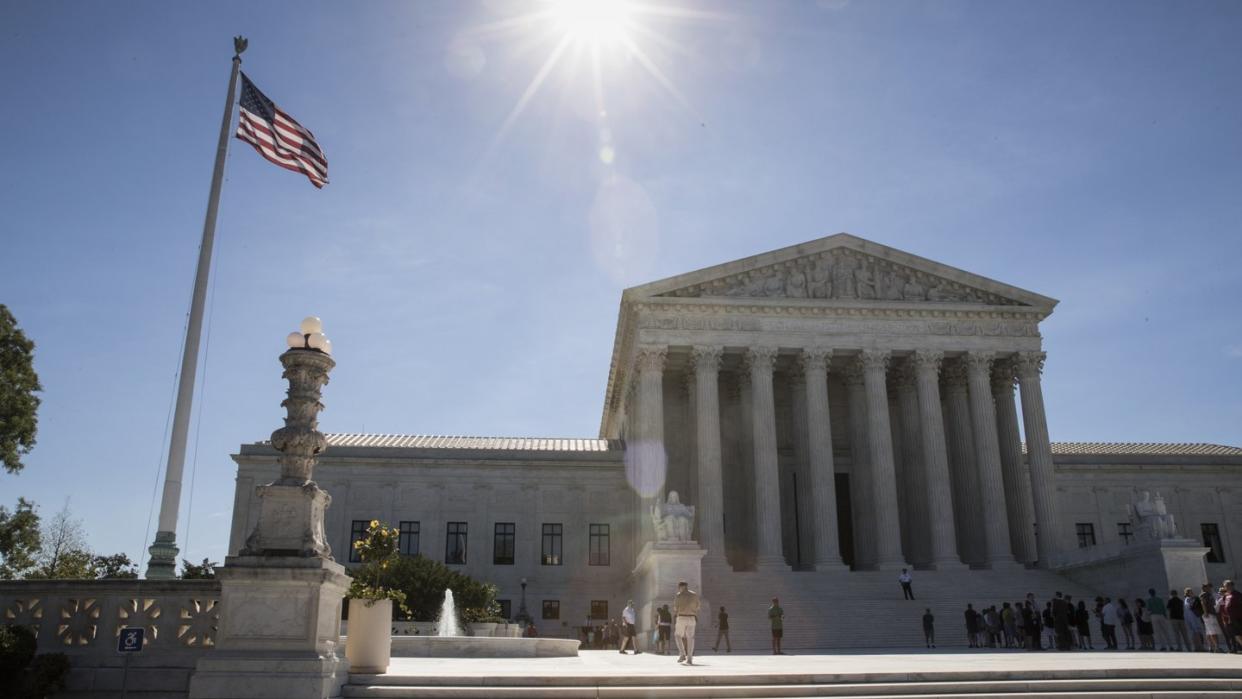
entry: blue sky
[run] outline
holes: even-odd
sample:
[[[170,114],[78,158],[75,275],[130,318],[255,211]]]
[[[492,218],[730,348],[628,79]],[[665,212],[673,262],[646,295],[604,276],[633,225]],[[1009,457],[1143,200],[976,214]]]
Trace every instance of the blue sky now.
[[[1242,234],[1242,50],[1242,4],[1235,2],[668,2],[675,12],[637,14],[633,40],[662,79],[617,44],[602,45],[598,92],[582,45],[568,47],[518,113],[514,109],[564,33],[545,19],[497,25],[542,7],[535,2],[185,3],[6,2],[0,5],[0,74],[11,98],[0,112],[5,141],[0,170],[0,297],[37,345],[37,367],[44,386],[38,445],[20,476],[0,475],[0,502],[33,497],[49,515],[69,498],[96,548],[145,560],[152,495],[165,458],[164,440],[234,35],[250,37],[244,68],[262,90],[316,133],[331,162],[331,185],[320,191],[232,140],[221,207],[207,339],[178,535],[188,559],[223,558],[238,444],[264,439],[280,424],[282,338],[309,312],[322,316],[339,364],[325,393],[327,431],[513,435],[593,436],[597,430],[620,292],[628,286],[844,231],[1062,300],[1044,329],[1048,412],[1053,440],[1242,442]]]

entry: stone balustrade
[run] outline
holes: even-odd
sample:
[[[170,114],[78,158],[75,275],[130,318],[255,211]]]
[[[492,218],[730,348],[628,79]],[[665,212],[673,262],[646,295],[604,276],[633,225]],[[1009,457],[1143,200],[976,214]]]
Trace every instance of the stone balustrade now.
[[[0,624],[29,626],[36,632],[39,653],[66,653],[72,665],[66,693],[86,696],[120,691],[124,659],[116,651],[121,627],[145,627],[144,650],[131,656],[126,685],[131,690],[186,696],[190,676],[199,657],[214,650],[219,617],[220,584],[214,580],[133,580],[89,581],[55,580],[43,581],[0,581]]]

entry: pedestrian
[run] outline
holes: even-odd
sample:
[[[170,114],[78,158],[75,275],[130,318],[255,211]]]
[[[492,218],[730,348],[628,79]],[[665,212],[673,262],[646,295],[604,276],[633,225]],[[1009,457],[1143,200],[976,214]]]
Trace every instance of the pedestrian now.
[[[1225,580],[1223,584],[1225,592],[1222,602],[1218,607],[1221,613],[1224,624],[1224,630],[1231,640],[1234,653],[1242,653],[1242,591],[1237,590],[1232,580]]]
[[[977,612],[973,609],[973,605],[969,603],[968,604],[964,614],[968,643],[968,647],[973,648],[978,647],[977,636],[978,636],[979,616]]]
[[[782,649],[783,623],[784,612],[780,605],[777,597],[773,597],[768,612],[768,617],[770,621],[772,642],[771,642],[773,654],[784,654]]]
[[[1077,629],[1080,649],[1094,649],[1091,638],[1090,625],[1091,614],[1087,608],[1084,601],[1080,600],[1078,603],[1075,615],[1075,622]]]
[[[1042,613],[1043,633],[1044,643],[1050,650],[1054,648],[1056,644],[1055,629],[1055,623],[1052,612],[1052,602],[1048,601],[1045,606]]]
[[[1030,651],[1040,650],[1039,641],[1039,637],[1038,614],[1031,601],[1028,600],[1023,602],[1022,611],[1023,631],[1027,650]]]
[[[1183,605],[1185,613],[1185,620],[1187,632],[1191,639],[1195,651],[1202,651],[1204,646],[1202,617],[1203,613],[1202,604],[1191,588],[1187,586],[1184,590]]]
[[[668,646],[672,633],[672,615],[667,604],[656,609],[657,635],[657,647],[660,654],[665,656],[667,653]]]
[[[628,600],[622,614],[623,627],[623,636],[619,651],[623,655],[628,644],[634,655],[640,654],[636,641],[636,622],[637,616],[632,600]]]
[[[1170,590],[1170,598],[1165,602],[1173,634],[1178,643],[1178,650],[1189,652],[1193,648],[1184,618],[1185,610],[1183,601],[1176,590]],[[1172,642],[1169,649],[1172,650]]]
[[[1173,650],[1173,635],[1164,600],[1156,594],[1154,589],[1148,589],[1149,595],[1146,601],[1146,608],[1151,616],[1154,635],[1154,644],[1160,651]]]
[[[912,589],[912,577],[906,568],[903,568],[899,577],[898,580],[901,586],[905,600],[914,600],[915,598]]]
[[[700,601],[697,593],[689,590],[687,582],[683,580],[678,582],[678,591],[675,597],[673,606],[676,614],[676,628],[674,632],[680,655],[678,663],[683,662],[687,665],[693,665],[693,660],[697,619],[700,608]]]
[[[1217,611],[1218,606],[1215,594],[1210,583],[1202,585],[1202,591],[1199,597],[1203,612],[1202,620],[1204,627],[1204,634],[1208,652],[1221,652],[1220,641],[1223,634]]]
[[[1073,608],[1062,592],[1057,591],[1052,602],[1052,616],[1056,649],[1063,651],[1071,650],[1072,644],[1070,617],[1070,613]]]
[[[1122,630],[1127,643],[1127,650],[1133,650],[1135,640],[1133,627],[1134,617],[1124,598],[1117,599],[1118,609],[1118,622]]]
[[[1004,642],[1006,648],[1014,647],[1017,640],[1016,622],[1015,617],[1014,610],[1008,602],[1002,603],[1001,617],[1004,634]]]
[[[927,648],[935,648],[934,616],[929,608],[925,608],[925,613],[922,617],[922,624],[925,641]]]
[[[721,606],[717,615],[716,625],[718,630],[717,636],[713,647],[713,651],[718,651],[718,647],[722,637],[727,644],[727,652],[731,653],[731,642],[729,636],[729,617],[724,606]]]
[[[1101,629],[1102,635],[1105,641],[1107,649],[1118,649],[1117,639],[1115,630],[1118,623],[1118,611],[1117,606],[1112,603],[1110,598],[1105,597],[1100,617]]]
[[[1135,623],[1140,647],[1145,650],[1154,650],[1154,633],[1151,615],[1147,609],[1145,603],[1142,599],[1136,598],[1134,608]]]

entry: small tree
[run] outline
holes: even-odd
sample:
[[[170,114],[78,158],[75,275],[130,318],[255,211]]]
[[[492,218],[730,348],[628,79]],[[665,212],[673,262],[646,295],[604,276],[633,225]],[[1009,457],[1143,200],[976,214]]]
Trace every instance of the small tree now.
[[[34,343],[28,339],[17,325],[16,320],[5,305],[0,304],[0,464],[9,473],[18,473],[25,467],[20,458],[35,446],[37,429],[37,411],[41,400],[34,394],[42,390],[33,365]]]
[[[369,608],[377,601],[388,599],[394,602],[394,615],[397,609],[405,613],[405,595],[403,591],[393,588],[388,582],[387,572],[397,555],[399,532],[396,528],[387,528],[377,520],[371,520],[364,536],[353,543],[353,548],[358,551],[363,565],[353,571],[352,582],[346,597],[353,599],[362,599]]]
[[[94,575],[97,579],[136,579],[138,575],[137,565],[124,553],[119,553],[108,556],[100,555],[94,556],[91,565]]]
[[[35,565],[37,555],[41,549],[40,520],[33,503],[20,497],[15,508],[12,512],[0,505],[0,579],[17,579],[25,576]]]
[[[390,565],[384,575],[384,585],[403,592],[405,596],[408,617],[417,621],[434,621],[438,616],[446,589],[452,589],[461,620],[467,623],[498,619],[499,605],[496,601],[497,588],[493,585],[482,583],[452,569],[440,562],[421,556],[401,556]]]
[[[27,577],[41,579],[82,579],[95,577],[93,567],[94,557],[87,545],[81,521],[72,517],[67,500],[65,506],[51,519],[47,521],[41,532],[41,548],[36,558],[37,568]]]
[[[180,575],[180,579],[188,580],[214,579],[214,570],[219,564],[211,561],[205,557],[200,565],[196,565],[184,559],[182,561],[182,571]]]

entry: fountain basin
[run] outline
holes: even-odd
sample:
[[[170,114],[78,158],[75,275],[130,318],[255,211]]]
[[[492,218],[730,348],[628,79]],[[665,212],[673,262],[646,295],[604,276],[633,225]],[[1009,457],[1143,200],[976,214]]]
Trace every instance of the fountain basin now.
[[[462,636],[392,636],[391,655],[395,657],[468,657],[491,658],[536,657],[577,657],[580,641],[571,639],[541,638],[467,637]]]

